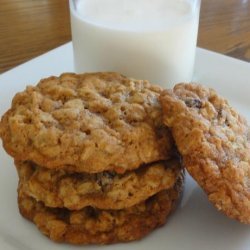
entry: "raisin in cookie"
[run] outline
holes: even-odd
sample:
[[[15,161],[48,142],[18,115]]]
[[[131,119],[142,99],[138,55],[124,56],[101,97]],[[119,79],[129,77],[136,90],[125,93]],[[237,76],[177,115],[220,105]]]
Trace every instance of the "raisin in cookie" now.
[[[163,92],[160,98],[164,114],[164,122],[171,130],[179,151],[183,158],[185,167],[207,194],[210,201],[220,210],[230,217],[238,220],[244,223],[250,223],[250,138],[249,127],[245,119],[232,108],[225,99],[221,97],[213,90],[200,85],[190,84],[178,84],[171,90]]]
[[[3,141],[3,145],[6,151],[17,160],[22,161],[28,160],[49,168],[62,168],[71,166],[71,171],[95,173],[103,171],[115,171],[119,173],[138,168],[142,164],[171,158],[172,153],[173,141],[168,129],[162,125],[162,110],[158,98],[162,90],[146,81],[129,79],[117,73],[96,73],[79,75],[67,73],[57,77],[50,77],[42,80],[35,86],[28,86],[25,91],[16,94],[12,102],[11,109],[4,114],[0,123],[0,136]]]

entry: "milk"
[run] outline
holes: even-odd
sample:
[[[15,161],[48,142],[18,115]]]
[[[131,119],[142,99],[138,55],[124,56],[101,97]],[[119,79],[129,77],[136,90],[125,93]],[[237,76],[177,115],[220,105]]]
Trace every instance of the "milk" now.
[[[70,1],[72,35],[74,51],[75,65],[76,72],[111,71],[119,72],[127,76],[139,79],[146,79],[154,83],[160,84],[164,87],[169,87],[178,82],[185,81],[191,81],[193,72],[199,17],[200,0],[88,0]]]

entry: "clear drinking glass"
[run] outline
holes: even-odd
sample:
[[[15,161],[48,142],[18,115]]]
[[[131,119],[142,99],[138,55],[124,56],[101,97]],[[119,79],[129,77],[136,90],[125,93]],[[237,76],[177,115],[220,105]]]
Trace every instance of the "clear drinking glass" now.
[[[165,87],[170,87],[179,82],[188,82],[192,79],[194,64],[199,20],[200,4],[200,0],[102,0],[70,0],[70,5],[72,36],[74,52],[75,69],[77,73],[103,71],[115,71],[123,74],[129,77],[140,79],[145,79]]]

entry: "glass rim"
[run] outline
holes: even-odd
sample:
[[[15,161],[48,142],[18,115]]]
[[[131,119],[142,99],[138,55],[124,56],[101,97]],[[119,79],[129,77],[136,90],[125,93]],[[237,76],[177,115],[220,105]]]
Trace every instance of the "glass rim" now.
[[[170,23],[166,26],[166,28],[161,27],[155,28],[157,27],[152,28],[138,29],[123,28],[113,27],[103,24],[103,25],[97,22],[94,22],[89,20],[83,16],[78,13],[77,8],[77,2],[80,0],[69,0],[70,14],[70,15],[74,15],[79,19],[83,21],[89,25],[102,28],[119,32],[143,33],[164,32],[170,28],[175,27],[188,20],[192,17],[194,13],[197,14],[198,18],[199,18],[201,2],[201,0],[184,0],[192,4],[191,8],[193,8],[191,12],[186,14],[177,21]]]

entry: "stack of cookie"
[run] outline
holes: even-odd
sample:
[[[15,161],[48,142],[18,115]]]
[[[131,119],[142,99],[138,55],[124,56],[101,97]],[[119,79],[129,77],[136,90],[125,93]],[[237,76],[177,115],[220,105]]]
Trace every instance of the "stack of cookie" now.
[[[18,198],[19,209],[22,215],[36,224],[41,231],[55,241],[62,241],[77,244],[102,243],[109,243],[139,239],[157,227],[165,223],[168,216],[174,207],[181,191],[183,178],[181,165],[175,151],[173,139],[168,129],[162,124],[162,110],[158,100],[160,94],[162,90],[158,87],[151,85],[146,81],[138,81],[130,79],[115,73],[77,74],[64,74],[59,77],[52,77],[42,80],[34,87],[29,87],[23,92],[17,94],[13,99],[11,109],[5,113],[0,124],[0,134],[6,151],[14,158],[19,177]]]

